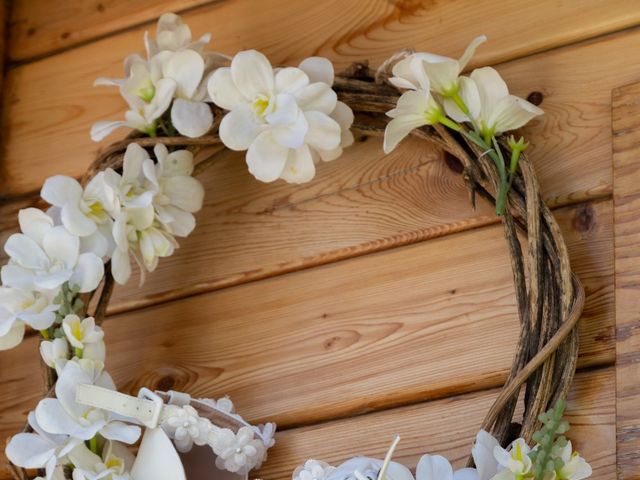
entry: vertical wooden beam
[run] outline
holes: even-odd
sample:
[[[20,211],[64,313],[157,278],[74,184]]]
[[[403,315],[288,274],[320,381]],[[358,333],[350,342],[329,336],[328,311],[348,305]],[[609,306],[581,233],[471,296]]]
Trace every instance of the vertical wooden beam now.
[[[615,89],[612,93],[614,205],[616,332],[617,336],[616,351],[617,455],[618,479],[623,480],[640,479],[640,83]]]

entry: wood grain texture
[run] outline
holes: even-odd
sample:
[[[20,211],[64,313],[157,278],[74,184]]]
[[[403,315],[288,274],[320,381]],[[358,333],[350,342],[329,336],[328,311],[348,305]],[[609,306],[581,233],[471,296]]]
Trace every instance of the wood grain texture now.
[[[371,414],[278,433],[276,446],[270,451],[269,459],[261,471],[255,475],[266,480],[289,478],[293,469],[309,458],[327,461],[334,465],[356,455],[364,455],[382,458],[395,434],[400,434],[401,440],[394,459],[412,468],[416,466],[418,459],[425,453],[445,455],[458,468],[463,467],[482,419],[496,395],[497,391],[485,391]],[[577,375],[567,406],[567,417],[572,425],[568,435],[579,452],[587,459],[594,469],[593,480],[615,480],[615,373],[613,368],[606,368]]]
[[[501,385],[510,367],[518,333],[515,301],[508,258],[500,226],[492,226],[231,288],[108,318],[105,327],[109,354],[107,367],[121,388],[133,392],[142,386],[187,391],[198,396],[231,395],[240,410],[254,420],[274,419],[283,426],[306,424]],[[581,367],[609,364],[614,361],[611,202],[564,209],[558,214],[573,258],[575,270],[586,286],[588,300],[581,325]],[[5,407],[0,416],[0,431],[15,432],[27,411],[36,404],[41,394],[40,376],[24,376],[24,368],[37,368],[37,340],[34,336],[15,349],[4,353],[0,367],[0,403]]]
[[[499,66],[512,91],[524,97],[535,91],[541,92],[546,116],[532,124],[526,131],[537,139],[532,154],[547,199],[585,198],[594,193],[611,192],[610,90],[621,83],[635,81],[640,75],[624,52],[640,49],[640,32],[635,30],[586,43],[570,46]],[[141,30],[137,29],[14,69],[8,73],[5,100],[7,107],[4,117],[7,140],[0,178],[0,192],[7,197],[37,190],[45,178],[56,173],[79,175],[86,169],[98,148],[88,137],[89,126],[96,120],[122,118],[124,106],[116,91],[90,86],[97,76],[119,76],[124,55],[142,48]],[[340,68],[355,60],[371,59],[375,65],[399,48],[411,44],[457,57],[481,26],[474,18],[474,28],[465,30],[469,35],[441,35],[437,42],[412,34],[437,31],[437,22],[430,16],[409,35],[398,33],[394,22],[370,25],[376,9],[364,12],[342,1],[314,2],[309,5],[273,0],[269,12],[280,12],[285,2],[290,14],[277,17],[283,26],[275,31],[262,15],[238,15],[239,4],[247,12],[263,10],[251,0],[240,3],[221,3],[193,18],[193,32],[214,31],[216,48],[230,54],[242,48],[260,48],[276,63],[296,64],[301,58],[314,53],[329,56]],[[498,34],[493,41],[481,47],[476,63],[492,63],[506,57],[504,51],[513,44]],[[519,25],[516,36],[535,44],[535,36],[523,36]],[[396,20],[401,25],[413,25],[405,20]],[[318,27],[310,28],[316,18],[320,22]],[[514,24],[501,18],[500,25]],[[310,22],[299,22],[300,14]],[[377,35],[377,28],[387,33]],[[45,156],[42,151],[43,144],[47,146]],[[304,6],[304,14],[296,10]]]
[[[372,0],[350,0],[346,2],[300,0],[285,3],[274,1],[259,3],[261,15],[251,15],[256,11],[250,2],[225,0],[224,5],[216,5],[215,0],[173,0],[158,2],[147,0],[67,0],[61,4],[44,0],[16,0],[11,19],[11,60],[19,61],[56,52],[146,22],[149,29],[155,18],[165,11],[177,12],[200,5],[204,6],[185,13],[185,19],[203,27],[219,18],[233,25],[234,38],[274,23],[274,18],[280,26],[289,17],[295,18],[294,28],[288,31],[295,37],[309,39],[309,30],[313,31],[314,48],[320,49],[335,37],[340,39],[339,50],[356,51],[372,43],[379,49],[381,43],[397,45],[408,40],[423,45],[443,45],[447,34],[453,29],[478,34],[483,32],[503,44],[498,59],[510,58],[628,27],[640,21],[640,12],[633,0],[618,0],[606,2],[574,0],[560,3],[548,0],[530,3],[513,0],[504,1],[486,0],[478,2],[440,2],[425,0],[396,1]],[[460,36],[454,40],[456,47],[463,48],[465,40]],[[482,27],[477,25],[477,17],[483,17]],[[219,42],[222,36],[216,33],[215,37]],[[269,32],[272,39],[278,32]],[[522,31],[530,31],[529,35],[522,35]]]
[[[617,414],[618,478],[622,480],[640,480],[640,183],[640,83],[613,90],[613,131],[615,247],[615,266],[616,332]]]
[[[20,0],[12,2],[10,29],[10,43],[9,60],[14,61],[23,61],[65,49],[121,31],[146,22],[153,22],[164,12],[178,12],[211,2],[216,0],[164,0],[160,2],[152,0],[66,0],[62,2],[53,2],[49,0]]]

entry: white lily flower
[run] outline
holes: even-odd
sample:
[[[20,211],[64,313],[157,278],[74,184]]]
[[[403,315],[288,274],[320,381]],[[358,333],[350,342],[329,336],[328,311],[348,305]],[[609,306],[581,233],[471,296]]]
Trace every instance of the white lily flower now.
[[[396,108],[386,113],[392,119],[387,125],[385,129],[383,149],[385,153],[390,153],[399,143],[403,139],[414,129],[427,125],[432,125],[441,121],[444,115],[441,107],[427,89],[416,91],[411,90],[402,94],[398,100]]]
[[[46,398],[40,401],[35,411],[38,424],[47,432],[54,434],[61,434],[84,440],[89,440],[99,433],[104,438],[131,444],[138,440],[141,432],[140,427],[126,424],[117,420],[109,413],[105,411],[77,403],[75,397],[78,385],[85,384],[92,384],[115,390],[115,386],[110,376],[105,372],[96,371],[92,376],[78,362],[68,361],[59,377],[55,387],[56,398]]]
[[[560,470],[556,472],[556,478],[559,480],[581,480],[590,477],[593,472],[591,466],[577,452],[573,452],[571,441],[568,441],[566,446],[561,450],[560,457],[564,465]]]
[[[208,81],[209,94],[214,104],[229,111],[220,124],[220,138],[229,149],[240,151],[248,150],[246,159],[250,172],[258,179],[267,183],[282,178],[291,183],[300,183],[310,180],[315,174],[313,150],[331,151],[339,147],[341,140],[341,126],[329,116],[336,109],[337,95],[328,84],[320,81],[311,83],[307,74],[299,68],[291,67],[280,69],[275,72],[266,57],[257,51],[251,50],[238,53],[233,59],[230,68],[218,68]]]
[[[463,81],[461,91],[465,102],[469,107],[471,118],[461,111],[459,107],[450,101],[444,103],[448,115],[457,121],[470,121],[478,126],[482,136],[486,139],[523,126],[535,117],[544,114],[543,110],[524,99],[510,94],[507,85],[496,70],[490,67],[485,67],[474,70],[469,77]]]
[[[0,350],[12,348],[22,342],[26,324],[35,330],[44,330],[50,327],[55,321],[55,313],[58,309],[59,305],[52,303],[56,293],[52,291],[38,291],[0,286]]]
[[[104,172],[101,172],[94,176],[84,190],[77,180],[70,177],[59,175],[48,178],[42,187],[41,195],[44,200],[60,209],[60,216],[62,224],[71,234],[81,237],[89,236],[97,232],[98,225],[111,223],[111,216],[116,214],[119,207],[119,202],[115,192],[105,181]]]
[[[193,214],[201,209],[204,196],[204,189],[199,181],[191,176],[193,169],[193,154],[187,150],[180,150],[169,153],[167,147],[162,144],[157,144],[154,149],[157,161],[155,165],[152,160],[145,160],[144,166],[146,174],[156,193],[153,199],[153,204],[158,218],[174,235],[182,237],[188,236],[195,227],[195,218]]]
[[[64,463],[67,454],[83,441],[66,435],[49,434],[39,424],[33,411],[28,414],[28,422],[34,431],[33,433],[20,433],[12,437],[7,446],[5,452],[10,462],[22,468],[44,468],[46,472],[45,480],[55,480],[59,478],[57,466]]]
[[[494,457],[503,469],[492,478],[496,480],[518,480],[530,472],[532,466],[532,462],[529,456],[530,448],[521,437],[510,444],[509,450],[504,449],[498,445],[494,447]]]
[[[102,329],[95,325],[95,321],[93,317],[88,317],[81,320],[76,314],[69,314],[63,319],[62,324],[63,330],[67,339],[71,345],[77,349],[83,349],[90,344],[99,342],[103,339],[104,333]]]
[[[56,338],[51,341],[42,341],[40,344],[40,352],[43,360],[46,365],[52,368],[57,368],[60,362],[66,362],[69,357],[68,341],[63,338]]]
[[[102,260],[93,253],[80,253],[80,242],[78,237],[71,234],[62,226],[54,226],[52,219],[43,212],[33,207],[19,211],[19,222],[22,233],[11,235],[3,247],[10,258],[9,264],[2,267],[1,276],[3,285],[30,290],[50,290],[58,288],[65,282],[78,287],[80,292],[88,292],[96,289],[104,274],[104,266]]]
[[[458,93],[458,78],[474,54],[478,46],[488,39],[483,35],[474,39],[469,45],[459,60],[430,53],[415,53],[397,63],[392,70],[393,76],[388,80],[398,88],[417,90],[431,90],[435,93],[448,97]]]

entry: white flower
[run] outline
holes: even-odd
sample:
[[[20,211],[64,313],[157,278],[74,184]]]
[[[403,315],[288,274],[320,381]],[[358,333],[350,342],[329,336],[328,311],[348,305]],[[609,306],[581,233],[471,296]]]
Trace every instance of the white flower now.
[[[77,349],[84,349],[90,344],[96,343],[102,341],[104,334],[103,330],[99,327],[95,325],[95,321],[93,317],[88,317],[81,320],[76,314],[69,314],[63,319],[62,326],[67,339],[71,345]]]
[[[84,443],[80,444],[69,453],[69,460],[74,465],[73,480],[127,480],[130,478],[128,473],[135,459],[132,453],[123,445],[117,442],[109,440],[105,444],[101,457],[90,451]]]
[[[416,471],[416,480],[478,480],[478,475],[476,469],[470,468],[464,468],[455,472],[447,459],[439,455],[423,455],[419,461]]]
[[[529,473],[532,466],[532,462],[529,456],[530,448],[521,437],[510,444],[509,450],[504,449],[498,445],[494,447],[494,457],[503,469],[492,478],[496,480],[516,480]]]
[[[71,450],[81,443],[80,439],[70,437],[66,435],[55,435],[48,433],[39,425],[34,412],[30,412],[28,416],[28,423],[33,429],[35,433],[20,433],[12,437],[7,446],[5,452],[9,461],[20,467],[27,468],[46,468],[46,480],[58,479],[56,466],[62,463],[62,461]]]
[[[240,428],[236,434],[231,430],[226,428],[218,429],[213,437],[212,447],[217,456],[216,465],[220,468],[232,472],[245,472],[250,470],[261,463],[266,453],[264,445],[260,440],[254,438],[254,433],[250,426],[245,426]]]
[[[468,118],[453,102],[444,103],[448,114],[457,121],[470,121],[477,125],[481,133],[485,139],[523,126],[533,118],[544,113],[540,108],[517,96],[509,94],[508,87],[497,71],[490,67],[485,67],[474,70],[471,74],[470,78],[465,80],[461,89],[472,118]]]
[[[557,473],[557,480],[581,480],[590,477],[593,473],[590,465],[576,452],[572,452],[572,445],[570,441],[568,441],[566,446],[560,451],[560,457],[564,465]]]
[[[192,35],[189,26],[183,23],[182,18],[173,13],[165,13],[159,19],[157,25],[156,39],[151,38],[147,31],[145,34],[145,43],[149,59],[159,52],[165,50],[172,51],[176,51],[184,49],[192,49],[196,51],[200,51],[204,45],[208,44],[211,38],[211,33],[204,34],[198,41],[192,43]]]
[[[2,267],[1,274],[3,284],[14,287],[25,289],[49,290],[58,288],[65,282],[78,287],[80,292],[88,292],[96,289],[104,274],[104,266],[102,260],[93,253],[80,253],[80,245],[79,238],[71,234],[62,226],[54,226],[52,219],[43,212],[33,207],[19,211],[19,223],[23,233],[11,235],[3,247],[10,258],[9,264]]]
[[[60,306],[53,303],[54,293],[47,291],[43,292],[0,286],[0,350],[12,348],[21,342],[27,325],[36,330],[44,330],[50,327],[55,320],[55,313]]]
[[[396,107],[386,114],[393,119],[387,124],[385,129],[383,149],[385,153],[391,152],[399,143],[403,139],[414,129],[427,125],[432,125],[438,123],[443,117],[443,110],[427,89],[416,91],[411,90],[402,94],[398,100]]]
[[[417,90],[430,90],[444,96],[450,96],[458,92],[458,78],[474,54],[478,46],[488,39],[484,35],[475,38],[469,45],[459,60],[430,53],[415,53],[397,63],[392,70],[394,76],[389,79],[392,84],[399,88]]]
[[[119,207],[119,202],[113,189],[104,182],[104,173],[100,172],[92,178],[84,190],[78,181],[70,177],[59,175],[48,178],[43,185],[41,192],[42,198],[49,203],[61,209],[60,216],[63,225],[71,234],[81,237],[85,237],[96,233],[99,225],[111,222],[111,216],[115,215]]]
[[[177,450],[181,452],[186,452],[190,451],[194,443],[199,446],[207,444],[212,427],[211,422],[205,418],[199,417],[198,412],[192,407],[188,405],[181,407],[173,405],[167,405],[165,416],[161,423],[161,425],[168,435],[173,438]]]
[[[156,192],[153,203],[158,218],[174,235],[184,237],[190,234],[195,226],[195,219],[193,214],[201,209],[204,196],[204,189],[199,181],[192,177],[193,167],[193,154],[187,150],[178,150],[170,153],[165,145],[157,144],[154,149],[157,161],[155,165],[152,160],[145,160],[145,168],[150,182]]]
[[[130,143],[126,149],[123,159],[122,175],[111,169],[105,170],[105,181],[116,193],[120,201],[123,206],[136,208],[147,207],[151,205],[155,191],[149,183],[143,167],[150,158],[146,150],[136,143]]]
[[[267,449],[272,448],[275,444],[276,423],[269,422],[263,425],[258,428],[258,432],[259,432],[264,443]]]
[[[40,353],[46,365],[52,368],[56,368],[59,363],[68,359],[69,353],[68,342],[63,338],[57,338],[51,341],[42,341],[40,344]]]
[[[327,480],[364,480],[366,479],[377,480],[381,468],[384,462],[381,460],[365,457],[355,457],[345,462],[339,466],[328,475]],[[396,462],[389,462],[386,473],[385,480],[413,480],[414,478],[408,468],[401,464]]]
[[[78,385],[85,384],[93,384],[115,390],[115,386],[110,376],[105,372],[96,371],[92,377],[78,362],[68,361],[64,367],[55,386],[56,398],[46,398],[40,401],[35,411],[38,424],[47,432],[54,434],[62,434],[83,440],[88,440],[92,438],[98,433],[106,439],[116,440],[129,444],[135,443],[140,435],[140,427],[126,424],[115,419],[111,414],[106,411],[77,403],[75,397]]]
[[[493,453],[496,447],[500,447],[499,442],[494,437],[484,430],[480,430],[476,436],[476,440],[472,449],[472,454],[477,471],[477,476],[478,480],[490,480],[497,472],[499,466],[495,458]]]
[[[328,84],[321,82],[310,83],[308,75],[299,68],[289,67],[274,71],[267,58],[259,52],[252,50],[238,53],[233,59],[230,68],[220,68],[215,71],[208,82],[209,95],[214,103],[230,112],[225,115],[220,126],[220,138],[229,149],[241,151],[247,150],[246,160],[250,171],[258,180],[269,182],[280,178],[293,183],[301,183],[309,180],[316,174],[312,150],[329,151],[337,148],[341,141],[341,129],[339,124],[329,116],[336,108],[337,96]]]
[[[308,459],[303,466],[300,466],[295,469],[292,475],[292,480],[324,480],[328,478],[329,474],[335,470],[335,467],[331,466],[325,462]]]

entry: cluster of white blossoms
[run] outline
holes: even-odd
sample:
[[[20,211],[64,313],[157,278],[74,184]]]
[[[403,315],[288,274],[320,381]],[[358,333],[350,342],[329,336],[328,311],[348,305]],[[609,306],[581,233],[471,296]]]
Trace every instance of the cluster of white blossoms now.
[[[134,54],[125,59],[125,79],[99,78],[94,84],[117,86],[129,106],[124,121],[99,121],[92,128],[90,137],[99,142],[118,127],[130,127],[150,136],[160,133],[171,135],[175,133],[194,138],[204,136],[213,126],[213,116],[209,102],[229,111],[221,120],[219,135],[225,146],[233,150],[247,151],[246,159],[250,172],[261,181],[270,182],[280,178],[291,183],[308,182],[315,174],[315,163],[337,159],[354,140],[350,130],[353,121],[353,111],[344,103],[339,101],[333,89],[334,71],[330,61],[320,57],[307,58],[297,67],[273,68],[265,56],[253,50],[240,52],[231,60],[230,67],[222,67],[230,60],[226,55],[203,50],[210,40],[209,33],[193,43],[190,30],[176,14],[163,14],[158,23],[156,40],[145,34],[147,58]]]
[[[532,450],[521,437],[511,443],[506,449],[501,447],[498,440],[482,429],[477,435],[472,451],[475,468],[464,468],[454,471],[449,461],[440,455],[423,455],[417,465],[415,477],[404,465],[390,461],[391,455],[387,455],[386,461],[365,457],[355,457],[335,468],[324,462],[309,460],[302,466],[297,468],[292,475],[293,480],[533,480],[532,461],[529,454],[540,446],[536,445]],[[545,475],[544,480],[581,480],[592,476],[592,470],[589,464],[572,449],[571,441],[568,441],[565,446],[552,454],[550,460],[556,461],[558,468]]]

